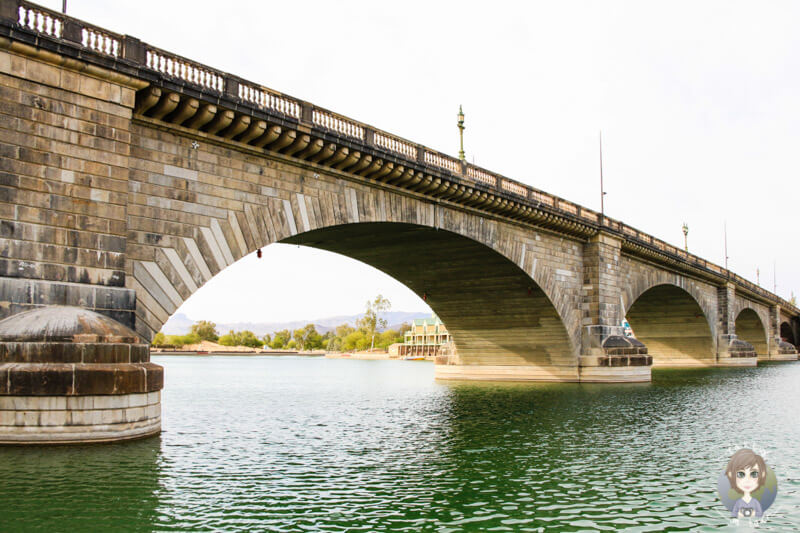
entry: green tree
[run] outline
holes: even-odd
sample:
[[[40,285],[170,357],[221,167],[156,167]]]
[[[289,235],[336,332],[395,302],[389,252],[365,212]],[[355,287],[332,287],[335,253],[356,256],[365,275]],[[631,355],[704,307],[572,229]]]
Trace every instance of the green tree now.
[[[334,333],[336,337],[344,338],[349,334],[356,330],[348,324],[343,324],[336,327]]]
[[[237,340],[238,342],[237,334],[231,329],[227,334],[223,335],[218,339],[218,343],[224,346],[238,346]]]
[[[164,333],[162,332],[158,332],[154,337],[151,343],[152,346],[159,347],[164,346],[166,343],[166,337]]]
[[[259,348],[263,346],[263,341],[256,336],[252,331],[244,330],[239,332],[238,345],[254,348]]]
[[[291,338],[291,333],[287,330],[282,330],[274,333],[273,338],[269,346],[273,349],[284,349]]]
[[[375,336],[375,347],[381,349],[386,350],[392,344],[400,342],[403,342],[403,334],[396,330],[387,330]]]
[[[201,342],[201,339],[197,335],[193,333],[188,333],[190,334],[180,336],[178,335],[170,335],[166,337],[166,345],[178,347],[182,347],[188,345],[197,344]]]
[[[217,341],[219,337],[215,323],[203,320],[192,325],[191,328],[190,333],[198,336],[202,340]]]
[[[304,327],[294,331],[293,337],[299,350],[312,350],[320,348],[322,343],[322,339],[316,329],[315,324],[308,324]]]
[[[365,334],[369,338],[371,343],[376,331],[386,328],[387,323],[385,319],[380,318],[380,313],[387,311],[391,308],[391,304],[388,299],[379,294],[374,300],[366,302],[366,308],[364,316],[358,322],[358,326]]]
[[[342,350],[348,351],[355,350],[364,350],[370,347],[371,338],[366,335],[364,331],[359,329],[352,332],[342,339]]]
[[[234,332],[232,329],[229,333],[219,338],[219,344],[226,346],[244,346],[254,348],[258,348],[263,346],[263,341],[255,336],[253,332],[248,330],[244,330],[240,332]]]

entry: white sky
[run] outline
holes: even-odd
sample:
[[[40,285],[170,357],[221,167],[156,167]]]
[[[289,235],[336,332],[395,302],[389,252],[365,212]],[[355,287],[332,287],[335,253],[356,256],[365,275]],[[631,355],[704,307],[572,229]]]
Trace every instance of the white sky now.
[[[777,291],[784,298],[800,291],[797,236],[800,127],[800,2],[784,1],[664,1],[430,2],[325,1],[237,2],[161,1],[113,2],[69,0],[69,14],[300,98],[453,155],[459,150],[455,117],[460,103],[465,107],[467,157],[482,166],[589,207],[599,209],[597,135],[602,128],[607,214],[674,244],[682,246],[681,222],[689,223],[689,250],[724,266],[723,223],[727,219],[730,269],[755,282],[758,267],[762,286],[773,288],[773,261],[777,264]],[[425,304],[401,285],[363,265],[328,254],[289,246],[270,246],[260,264],[247,258],[226,270],[180,308],[191,317],[219,320],[290,320],[361,311],[366,299],[380,292],[389,297],[395,310],[425,309]],[[60,0],[41,3],[60,10]]]

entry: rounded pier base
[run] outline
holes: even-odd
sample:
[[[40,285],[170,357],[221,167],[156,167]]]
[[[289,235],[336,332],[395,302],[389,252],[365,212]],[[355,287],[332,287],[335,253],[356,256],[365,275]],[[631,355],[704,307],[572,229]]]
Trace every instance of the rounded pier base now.
[[[656,355],[653,362],[653,368],[702,368],[725,367],[748,367],[757,366],[757,357],[721,357],[717,359],[703,359],[681,358],[659,359]]]
[[[601,366],[586,366],[580,368],[580,381],[586,383],[642,383],[651,381],[651,365],[645,366],[607,367]]]
[[[768,356],[768,360],[773,361],[794,361],[798,360],[798,350],[794,345],[782,340],[777,340],[775,350]]]
[[[658,358],[658,356],[654,356],[653,365],[654,368],[710,368],[716,366],[716,361],[712,359],[671,358],[667,359]]]
[[[486,381],[531,381],[554,382],[579,382],[578,367],[556,366],[520,365],[501,365],[435,364],[435,378],[441,380]]]
[[[446,365],[436,364],[435,369],[435,379],[443,380],[480,381],[555,382],[619,383],[647,382],[651,380],[650,366],[591,366],[551,367],[532,365]]]
[[[650,382],[653,359],[647,352],[647,348],[640,342],[634,338],[621,336],[609,336],[603,344],[602,355],[580,355],[580,381],[587,383],[635,383]]]
[[[0,444],[84,444],[138,439],[158,434],[161,429],[160,392],[138,394],[66,397],[62,396],[0,396]]]
[[[768,356],[763,359],[765,361],[798,361],[798,353],[791,354],[793,353],[783,353],[781,354],[775,354]]]
[[[757,357],[754,356],[750,357],[719,357],[715,364],[712,366],[721,367],[753,367],[757,366]]]
[[[135,332],[107,317],[82,308],[66,307],[44,307],[17,314],[0,321],[0,444],[22,445],[79,444],[123,441],[155,435],[161,431],[160,391],[163,387],[163,368],[149,361],[149,345],[143,342]]]

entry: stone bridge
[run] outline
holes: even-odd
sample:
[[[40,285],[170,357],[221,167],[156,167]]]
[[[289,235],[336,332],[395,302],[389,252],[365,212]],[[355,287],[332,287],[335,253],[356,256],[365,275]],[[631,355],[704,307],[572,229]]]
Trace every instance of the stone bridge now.
[[[78,306],[111,317],[149,341],[174,311],[209,279],[243,256],[275,242],[294,243],[333,251],[372,265],[407,285],[433,308],[455,338],[456,352],[436,363],[439,378],[583,381],[648,381],[651,365],[755,365],[757,359],[796,359],[800,309],[727,270],[594,211],[298,99],[104,29],[20,0],[0,1],[0,318],[47,306]],[[620,324],[627,318],[637,338],[625,337]]]

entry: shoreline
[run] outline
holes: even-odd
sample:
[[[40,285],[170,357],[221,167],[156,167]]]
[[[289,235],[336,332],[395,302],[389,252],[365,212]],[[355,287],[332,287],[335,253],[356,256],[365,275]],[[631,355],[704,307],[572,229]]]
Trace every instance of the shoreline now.
[[[326,353],[314,352],[275,351],[261,351],[257,352],[253,351],[194,351],[185,350],[155,351],[151,351],[151,355],[162,356],[195,356],[199,357],[214,356],[245,356],[249,357],[256,356],[283,357],[289,356],[312,357],[324,357]]]
[[[386,360],[395,359],[400,360],[400,358],[390,356],[389,352],[333,352],[324,354],[327,359],[349,359],[372,360]]]
[[[334,359],[371,360],[395,360],[400,361],[407,360],[402,357],[393,356],[386,352],[331,352],[327,353],[319,351],[307,352],[288,351],[284,350],[266,351],[235,351],[231,350],[207,351],[177,350],[159,351],[151,351],[152,356],[204,357],[219,356],[233,356],[256,357],[260,356],[271,357],[306,357]],[[414,358],[409,361],[419,361]]]

